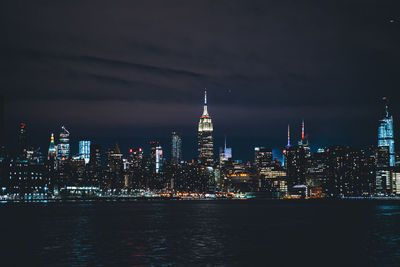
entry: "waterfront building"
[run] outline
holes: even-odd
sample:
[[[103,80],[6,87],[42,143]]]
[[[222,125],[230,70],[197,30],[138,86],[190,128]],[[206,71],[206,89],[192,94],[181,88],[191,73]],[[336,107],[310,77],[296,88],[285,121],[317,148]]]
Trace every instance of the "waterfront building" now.
[[[204,95],[204,104],[203,113],[200,119],[198,127],[198,151],[199,159],[200,163],[207,165],[212,165],[213,161],[214,151],[213,153],[214,148],[213,139],[213,125],[211,117],[208,112],[207,105],[207,92],[205,88]]]
[[[387,195],[391,194],[393,187],[392,178],[391,180],[390,159],[390,150],[389,146],[379,146],[379,144],[376,150],[376,194],[379,196]]]
[[[172,136],[171,145],[172,143],[171,152],[171,162],[174,164],[179,164],[182,160],[182,137],[179,133],[174,131],[173,133],[172,131]]]

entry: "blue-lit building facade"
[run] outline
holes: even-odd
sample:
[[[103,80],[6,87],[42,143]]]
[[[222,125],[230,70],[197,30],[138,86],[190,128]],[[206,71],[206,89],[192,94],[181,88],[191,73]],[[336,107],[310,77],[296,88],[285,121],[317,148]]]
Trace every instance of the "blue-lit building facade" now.
[[[383,118],[379,121],[378,132],[378,145],[379,147],[383,147],[385,146],[389,148],[389,166],[394,168],[396,159],[395,158],[394,132],[393,125],[393,118],[389,113],[388,105],[386,102],[385,109],[385,114]],[[386,101],[386,98],[383,99]]]
[[[88,164],[90,160],[90,151],[91,141],[83,140],[81,141],[79,141],[79,157],[85,161],[85,164]]]

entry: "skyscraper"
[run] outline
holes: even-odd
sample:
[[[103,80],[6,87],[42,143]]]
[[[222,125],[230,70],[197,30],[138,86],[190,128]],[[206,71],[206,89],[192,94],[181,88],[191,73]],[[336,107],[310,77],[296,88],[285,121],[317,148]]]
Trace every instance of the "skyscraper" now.
[[[101,146],[97,144],[91,144],[90,147],[90,153],[89,164],[91,168],[96,169],[100,168],[101,166]]]
[[[228,148],[227,146],[226,137],[225,135],[224,148],[220,148],[220,164],[225,161],[229,161],[232,157],[232,148]]]
[[[162,171],[163,163],[163,154],[162,147],[157,145],[155,155],[156,155],[155,162],[155,171],[156,173],[160,173]]]
[[[20,127],[18,139],[18,155],[21,157],[25,157],[26,155],[27,148],[26,137],[26,124],[21,122]]]
[[[182,158],[182,137],[179,133],[175,132],[172,132],[172,142],[171,159],[172,163],[177,164],[178,164],[181,162]]]
[[[52,132],[51,136],[50,145],[49,144],[48,155],[48,159],[51,160],[55,160],[56,158],[57,152],[54,139],[54,135]]]
[[[85,160],[85,164],[88,164],[90,160],[90,149],[91,141],[84,140],[80,140],[82,141],[79,141],[79,157]]]
[[[199,159],[201,163],[206,164],[212,164],[213,160],[213,126],[212,121],[207,109],[207,92],[205,88],[204,97],[204,107],[202,116],[200,118],[198,129],[198,147]]]
[[[70,154],[70,150],[69,139],[70,134],[68,130],[63,126],[62,125],[62,130],[59,136],[59,140],[57,157],[58,161],[63,161],[69,158]]]
[[[272,166],[273,164],[273,153],[271,148],[260,147],[256,147],[254,148],[255,154],[255,166],[261,171],[265,171],[265,169]]]
[[[385,103],[385,113],[383,118],[379,121],[378,132],[378,146],[380,147],[387,146],[389,149],[389,166],[394,168],[395,164],[395,156],[394,137],[393,122],[393,118],[389,113],[388,100],[385,96],[383,99]]]

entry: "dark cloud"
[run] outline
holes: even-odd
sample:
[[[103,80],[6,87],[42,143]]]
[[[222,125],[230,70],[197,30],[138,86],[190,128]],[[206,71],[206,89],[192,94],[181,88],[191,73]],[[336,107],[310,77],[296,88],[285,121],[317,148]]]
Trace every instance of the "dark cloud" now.
[[[216,123],[216,135],[228,134],[235,137],[233,146],[240,146],[239,156],[249,157],[244,147],[257,143],[278,147],[284,146],[286,123],[297,125],[302,118],[306,119],[315,142],[320,144],[345,143],[364,145],[376,142],[376,124],[381,108],[379,100],[382,95],[389,95],[395,120],[399,117],[400,85],[398,62],[400,58],[400,24],[389,20],[400,17],[400,4],[396,1],[379,0],[316,1],[101,1],[5,1],[0,4],[0,29],[2,33],[0,70],[2,74],[0,83],[7,105],[8,136],[12,139],[18,121],[25,120],[45,129],[46,133],[60,123],[70,123],[78,136],[92,134],[85,124],[90,123],[116,139],[132,136],[126,132],[133,131],[136,138],[152,135],[158,138],[173,127],[181,129],[194,138],[198,117],[201,112],[202,88],[209,88],[210,109]],[[187,153],[194,154],[195,147],[189,147]],[[36,140],[46,139],[37,132]]]

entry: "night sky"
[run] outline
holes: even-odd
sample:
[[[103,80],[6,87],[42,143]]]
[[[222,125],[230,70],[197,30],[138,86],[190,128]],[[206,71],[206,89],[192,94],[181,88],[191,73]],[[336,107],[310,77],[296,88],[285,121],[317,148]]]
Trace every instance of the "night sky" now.
[[[343,144],[362,147],[377,143],[377,122],[383,112],[382,95],[389,97],[394,118],[396,139],[400,138],[400,2],[380,0],[340,1],[215,1],[149,1],[61,0],[31,1],[3,0],[0,4],[0,73],[0,87],[6,102],[6,137],[11,151],[15,148],[19,121],[27,122],[29,144],[47,151],[50,133],[58,134],[62,124],[70,130],[73,152],[77,152],[79,138],[88,138],[106,148],[118,141],[126,154],[129,147],[142,147],[148,150],[148,141],[159,139],[168,153],[171,130],[182,132],[184,140],[184,159],[196,156],[197,126],[202,110],[203,88],[208,87],[209,110],[214,122],[215,147],[222,146],[225,133],[235,159],[252,159],[254,145],[267,146],[279,150],[286,145],[287,123],[292,126],[292,144],[300,138],[300,125],[303,117],[306,123],[306,131],[313,149],[326,145]]]

